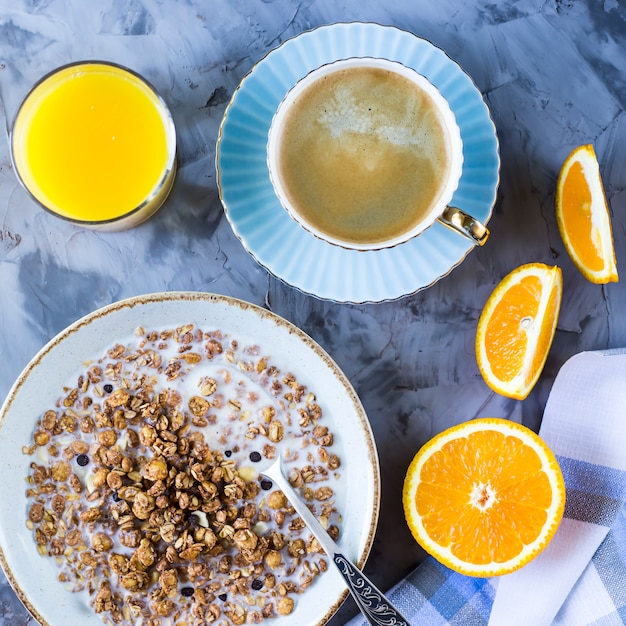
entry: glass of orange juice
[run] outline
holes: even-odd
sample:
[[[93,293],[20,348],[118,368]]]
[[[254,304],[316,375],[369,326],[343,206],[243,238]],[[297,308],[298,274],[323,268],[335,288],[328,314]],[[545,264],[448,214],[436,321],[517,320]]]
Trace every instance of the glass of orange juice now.
[[[10,141],[13,164],[19,179],[28,192],[49,212],[84,227],[106,231],[124,230],[140,224],[154,214],[167,198],[174,180],[176,168],[176,136],[172,116],[165,102],[151,85],[135,72],[119,65],[101,61],[84,61],[63,66],[43,77],[29,92],[16,113],[12,128]]]

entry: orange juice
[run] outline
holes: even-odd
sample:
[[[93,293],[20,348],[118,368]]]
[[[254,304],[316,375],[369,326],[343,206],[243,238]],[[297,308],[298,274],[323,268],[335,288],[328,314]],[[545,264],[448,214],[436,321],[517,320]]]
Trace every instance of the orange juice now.
[[[18,111],[12,131],[11,145],[14,164],[22,183],[37,201],[53,213],[86,226],[106,230],[119,230],[133,226],[145,220],[159,208],[169,193],[175,173],[175,132],[169,111],[155,90],[136,74],[116,65],[100,62],[85,62],[62,67],[46,77],[33,88]]]

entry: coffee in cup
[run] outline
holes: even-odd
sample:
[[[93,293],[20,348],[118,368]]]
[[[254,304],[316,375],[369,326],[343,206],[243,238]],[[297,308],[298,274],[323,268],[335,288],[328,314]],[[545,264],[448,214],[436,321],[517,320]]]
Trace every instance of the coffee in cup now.
[[[318,237],[336,245],[361,250],[387,248],[406,241],[419,234],[449,210],[448,205],[458,185],[462,170],[463,152],[461,136],[453,113],[445,99],[425,77],[398,62],[371,58],[351,58],[325,65],[313,71],[295,85],[280,104],[271,124],[268,140],[268,166],[273,186],[282,205],[299,224]]]

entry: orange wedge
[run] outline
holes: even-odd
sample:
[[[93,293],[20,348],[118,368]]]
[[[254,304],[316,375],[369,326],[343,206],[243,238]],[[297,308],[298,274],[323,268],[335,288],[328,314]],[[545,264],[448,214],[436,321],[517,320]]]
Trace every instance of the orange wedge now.
[[[403,504],[406,520],[416,541],[435,558],[455,571],[472,576],[497,576],[511,572],[523,566],[545,549],[555,533],[562,518],[565,501],[565,487],[561,471],[554,455],[542,439],[528,428],[504,419],[484,418],[461,423],[437,435],[420,449],[409,466],[403,488]]]
[[[604,284],[618,281],[610,214],[604,191],[598,162],[592,145],[583,145],[572,151],[563,164],[557,183],[556,196],[556,214],[558,227],[566,249],[573,262],[586,279],[594,283]]]
[[[535,385],[544,367],[556,329],[562,294],[562,277],[560,268],[539,263],[530,263],[519,267],[503,278],[488,298],[478,322],[476,338],[476,356],[479,369],[487,385],[498,393],[511,398],[525,399]]]

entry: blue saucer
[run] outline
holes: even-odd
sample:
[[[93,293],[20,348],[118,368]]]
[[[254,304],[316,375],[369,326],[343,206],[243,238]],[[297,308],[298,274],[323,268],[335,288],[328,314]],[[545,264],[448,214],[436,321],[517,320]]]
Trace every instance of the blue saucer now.
[[[393,300],[430,286],[457,266],[473,248],[472,243],[437,222],[419,236],[393,248],[366,252],[347,250],[327,243],[308,233],[290,218],[277,199],[270,180],[266,160],[267,137],[273,115],[287,91],[302,77],[320,65],[344,58],[359,56],[381,57],[403,63],[427,77],[446,98],[455,114],[462,135],[464,159],[463,173],[452,203],[484,223],[490,220],[499,181],[499,151],[495,128],[484,100],[468,75],[440,49],[429,42],[397,28],[368,23],[337,23],[308,31],[288,40],[265,56],[244,78],[230,101],[220,128],[216,153],[219,192],[227,218],[246,250],[273,275],[303,292],[333,301],[359,303]]]

